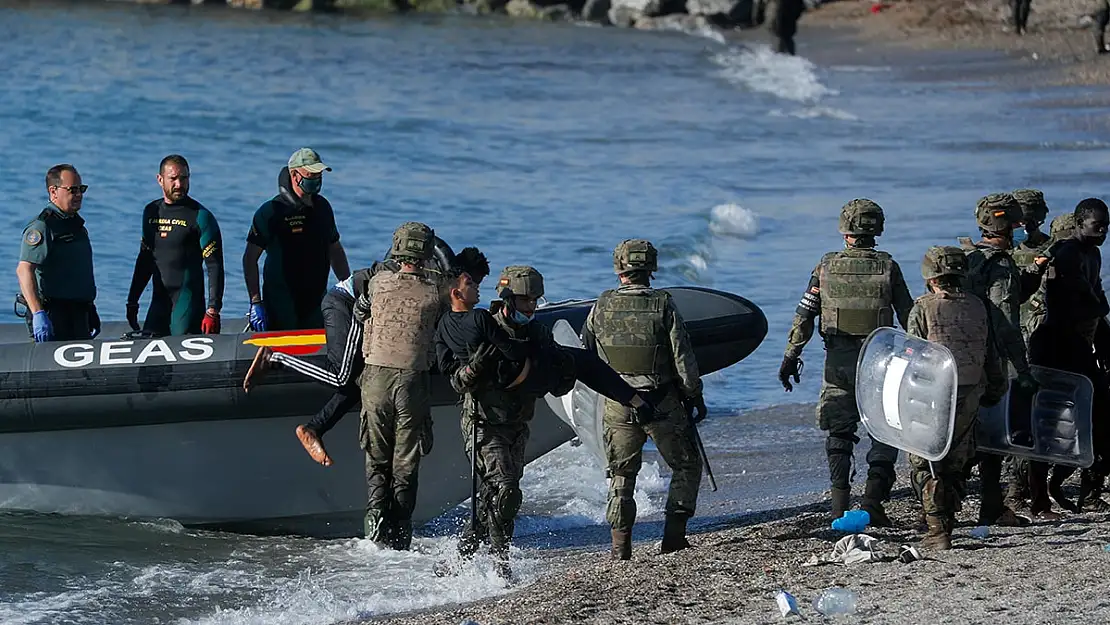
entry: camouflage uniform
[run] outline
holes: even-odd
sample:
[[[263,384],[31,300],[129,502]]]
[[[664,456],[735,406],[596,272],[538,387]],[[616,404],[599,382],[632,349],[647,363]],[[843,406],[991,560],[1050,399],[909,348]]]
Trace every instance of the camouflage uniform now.
[[[686,405],[702,403],[702,385],[695,356],[681,316],[668,292],[653,289],[648,285],[650,273],[657,269],[657,251],[647,240],[625,240],[614,251],[615,272],[619,275],[640,276],[600,295],[588,315],[583,333],[586,348],[594,351],[657,409],[649,422],[635,417],[632,409],[606,398],[603,420],[603,434],[610,484],[606,517],[613,531],[614,558],[623,559],[630,557],[631,533],[636,517],[635,490],[636,478],[641,467],[643,447],[649,436],[673,473],[665,509],[666,517],[662,550],[668,552],[686,547],[686,521],[695,514],[702,464]]]
[[[523,475],[530,422],[534,415],[536,402],[544,392],[536,389],[544,385],[532,384],[506,389],[505,382],[511,382],[517,370],[507,376],[499,375],[497,382],[483,384],[467,393],[464,399],[461,423],[467,455],[474,458],[474,434],[477,427],[476,469],[480,483],[477,501],[478,515],[477,524],[468,524],[461,537],[458,548],[461,556],[470,557],[484,540],[488,540],[500,574],[508,576],[508,554],[515,527],[515,519],[523,501],[519,483]],[[494,319],[512,339],[530,344],[529,359],[540,361],[529,376],[538,371],[558,372],[563,369],[561,362],[552,364],[552,360],[559,360],[558,350],[550,329],[542,324],[529,321],[522,324],[510,320],[505,309],[515,295],[538,299],[543,295],[543,277],[536,269],[526,266],[509,266],[504,269],[499,279],[499,292],[502,301],[494,301],[489,307]],[[552,389],[555,395],[566,394],[573,386],[575,378],[571,376]]]
[[[1029,310],[1028,317],[1025,316],[1025,306],[1022,307],[1023,315],[1022,319],[1023,327],[1023,332],[1027,342],[1029,338],[1044,321],[1047,313],[1045,306],[1045,289],[1046,282],[1042,281],[1027,303]],[[1070,237],[1074,234],[1075,224],[1074,213],[1065,213],[1054,218],[1051,223],[1049,241],[1043,249],[1047,251],[1054,244]]]
[[[1048,210],[1043,193],[1035,189],[1018,189],[1011,193],[1020,206],[1027,238],[1011,251],[1011,255],[1020,271],[1029,271],[1034,265],[1035,259],[1043,255],[1051,242],[1050,237],[1041,232],[1039,228],[1047,218]],[[1008,484],[1006,499],[1006,505],[1015,510],[1023,506],[1028,496],[1028,459],[1012,456],[1004,459],[1004,468]],[[1020,306],[1020,323],[1027,348],[1033,329],[1036,301],[1031,297]]]
[[[958,384],[952,440],[948,453],[940,461],[931,463],[922,457],[910,454],[909,459],[912,468],[911,481],[922,503],[930,531],[924,543],[928,546],[944,549],[950,547],[950,537],[955,521],[955,512],[959,509],[965,493],[964,469],[975,455],[974,430],[980,403],[986,389],[986,403],[998,402],[1006,390],[1006,379],[998,366],[985,370],[989,352],[987,311],[981,300],[962,291],[960,281],[966,273],[967,261],[963,251],[954,247],[933,247],[928,250],[922,264],[922,276],[927,281],[936,280],[928,293],[917,299],[910,313],[907,329],[908,334],[942,345],[950,350],[957,364]]]
[[[1040,284],[1040,271],[1035,264],[1025,271],[1020,270],[1006,249],[986,241],[973,244],[969,238],[959,238],[960,244],[968,259],[967,276],[964,287],[966,291],[979,297],[987,307],[991,342],[994,350],[990,358],[1007,360],[1018,373],[1020,384],[1034,384],[1027,359],[1025,343],[1020,328],[1020,306]],[[981,490],[980,524],[1013,524],[1018,522],[1012,511],[1004,505],[1001,487],[1002,456],[980,452],[977,457],[979,461]],[[1012,229],[1022,220],[1021,209],[1016,199],[1008,193],[986,195],[977,203],[976,218],[981,232],[993,238],[1012,239]],[[1002,368],[1001,362],[992,362],[989,366]]]
[[[874,249],[874,237],[882,234],[884,217],[881,208],[871,200],[856,199],[843,206],[840,218],[840,233],[856,237],[855,244],[824,256],[813,271],[809,285],[797,309],[791,328],[779,378],[789,392],[789,375],[796,375],[801,352],[812,336],[816,317],[821,316],[820,332],[824,340],[826,352],[823,382],[817,407],[818,425],[828,433],[826,445],[832,490],[832,512],[837,518],[847,509],[850,495],[850,476],[852,453],[859,438],[855,435],[860,420],[854,389],[857,360],[863,341],[870,332],[879,327],[892,327],[895,315],[904,328],[913,302],[899,266],[888,253]],[[867,457],[869,468],[863,504],[875,523],[889,524],[882,506],[894,484],[897,449],[874,440]]]
[[[421,436],[431,418],[429,373],[436,323],[445,308],[440,285],[420,271],[408,271],[402,266],[401,271],[380,271],[371,278],[360,309],[372,304],[373,312],[365,323],[363,351],[366,365],[360,380],[362,403],[360,426],[360,444],[366,452],[368,499],[365,527],[366,537],[396,549],[409,549],[412,533],[412,516],[416,501]],[[424,224],[411,222],[401,225],[394,234],[392,257],[403,263],[419,264],[431,259],[435,233]]]

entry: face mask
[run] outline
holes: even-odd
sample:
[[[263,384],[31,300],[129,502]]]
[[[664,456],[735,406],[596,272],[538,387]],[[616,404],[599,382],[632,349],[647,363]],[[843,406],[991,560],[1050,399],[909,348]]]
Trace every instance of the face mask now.
[[[529,316],[522,313],[514,310],[512,314],[512,320],[518,325],[526,325],[531,322],[534,318],[534,316]]]
[[[1013,246],[1016,247],[1027,240],[1028,234],[1024,227],[1019,227],[1014,229],[1012,238]]]
[[[299,184],[300,189],[307,195],[313,195],[319,193],[322,187],[322,175],[321,177],[313,178],[301,177]]]

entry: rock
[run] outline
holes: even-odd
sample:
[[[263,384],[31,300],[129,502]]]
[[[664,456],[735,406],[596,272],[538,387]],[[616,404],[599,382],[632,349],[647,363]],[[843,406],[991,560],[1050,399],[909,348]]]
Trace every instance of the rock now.
[[[685,10],[689,15],[706,17],[715,25],[727,27],[738,26],[749,26],[754,25],[753,13],[755,0],[685,0]]]
[[[611,0],[611,5],[608,11],[608,20],[614,25],[620,27],[631,27],[637,19],[652,14],[658,10],[661,0]]]
[[[549,21],[560,21],[570,19],[572,12],[566,4],[560,4],[549,6],[539,6],[531,0],[510,0],[505,6],[505,12],[511,17]]]
[[[611,0],[587,0],[580,12],[583,20],[591,22],[596,22],[605,24],[609,23],[608,14],[611,7]]]
[[[633,27],[640,30],[676,31],[689,33],[696,32],[703,32],[708,30],[717,31],[716,27],[704,16],[697,16],[676,14],[657,17],[642,17],[635,20]]]

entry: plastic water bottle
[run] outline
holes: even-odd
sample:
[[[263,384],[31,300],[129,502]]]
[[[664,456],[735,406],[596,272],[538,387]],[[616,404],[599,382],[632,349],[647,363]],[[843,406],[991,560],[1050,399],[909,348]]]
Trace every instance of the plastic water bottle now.
[[[863,531],[870,522],[869,513],[863,510],[852,510],[844,513],[842,517],[835,519],[832,523],[832,529],[853,533],[857,533]]]
[[[989,528],[986,526],[978,526],[970,531],[970,535],[974,538],[982,540],[989,537]]]
[[[791,614],[800,615],[795,598],[791,594],[780,589],[775,596],[776,602],[782,616],[787,616]]]
[[[856,609],[856,594],[852,591],[848,589],[837,587],[832,587],[823,591],[813,604],[816,611],[823,615],[849,615],[854,613]]]

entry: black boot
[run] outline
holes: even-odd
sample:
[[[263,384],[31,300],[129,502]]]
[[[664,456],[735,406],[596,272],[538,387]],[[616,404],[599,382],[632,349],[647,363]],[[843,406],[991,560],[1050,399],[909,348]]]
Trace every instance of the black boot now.
[[[869,525],[876,527],[892,527],[893,524],[887,515],[883,506],[882,502],[888,490],[883,482],[876,478],[869,476],[865,488],[864,498],[861,505],[861,509],[868,512],[870,518]]]
[[[630,560],[632,547],[631,531],[613,529],[611,532],[612,541],[611,554],[612,559],[617,560]]]
[[[686,538],[687,517],[675,515],[667,515],[665,520],[664,531],[660,551],[661,555],[691,547]]]
[[[845,512],[849,509],[851,492],[850,488],[841,488],[833,487],[831,490],[831,516],[833,520],[841,518]]]
[[[413,529],[412,529],[412,519],[395,520],[390,545],[393,550],[406,551],[410,549],[411,545]]]

